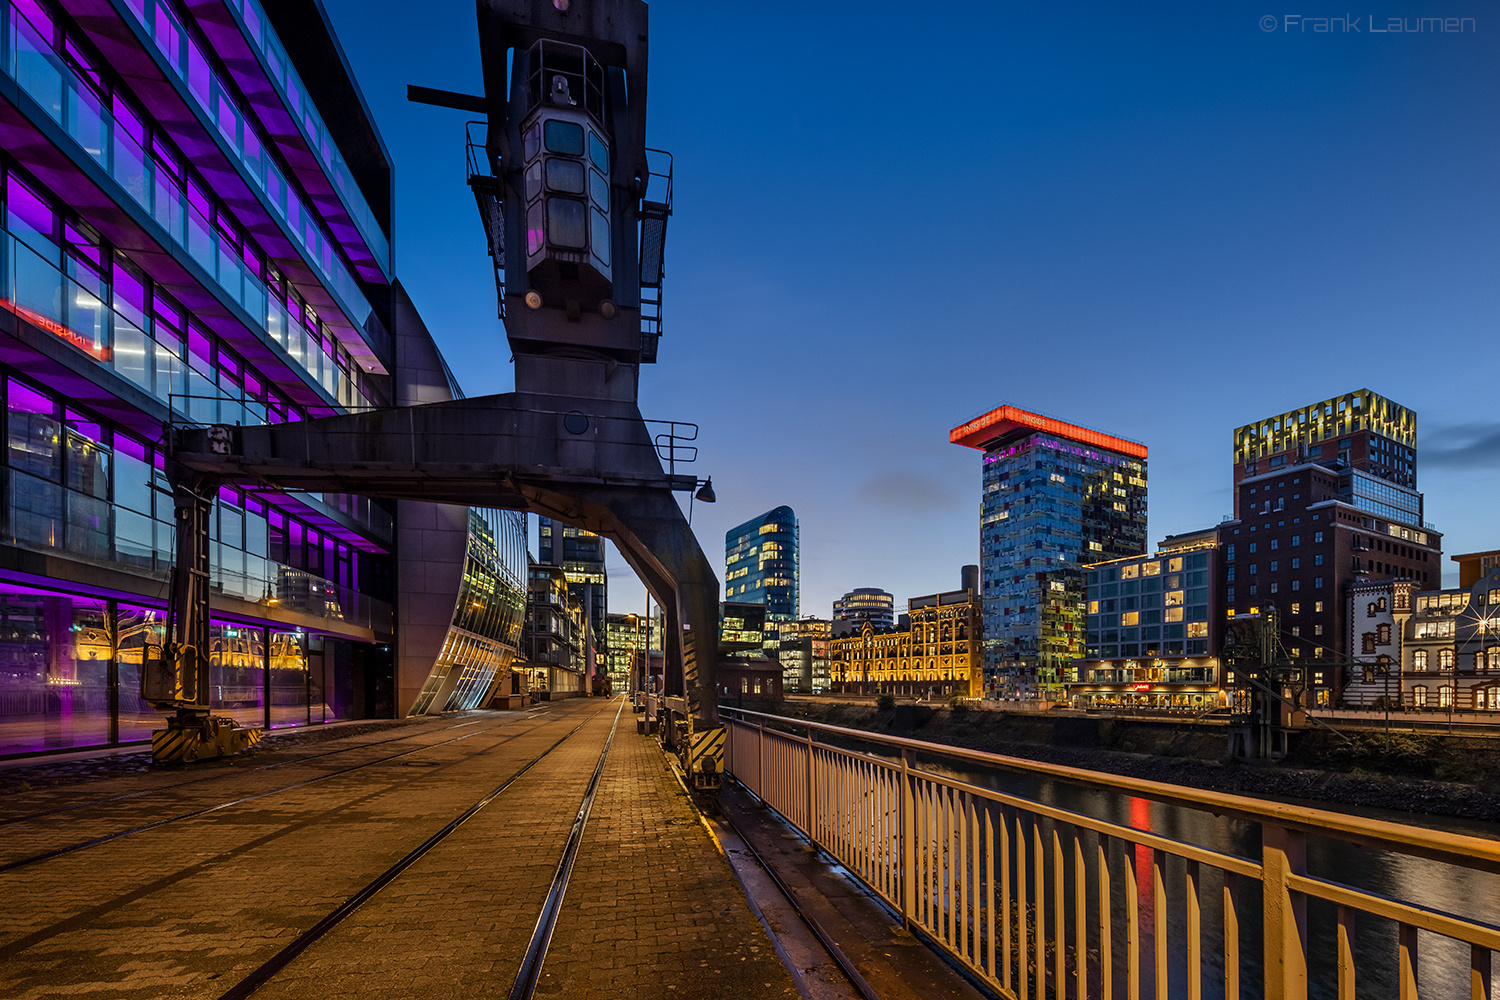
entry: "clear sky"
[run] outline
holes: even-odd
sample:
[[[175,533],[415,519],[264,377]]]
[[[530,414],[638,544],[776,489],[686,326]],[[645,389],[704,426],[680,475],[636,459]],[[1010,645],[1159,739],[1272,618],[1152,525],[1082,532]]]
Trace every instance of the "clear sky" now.
[[[1500,9],[1475,2],[1374,4],[1352,14],[1357,32],[1312,19],[1347,14],[1315,5],[1289,24],[1284,4],[1026,4],[657,0],[651,4],[649,143],[675,154],[676,213],[669,228],[661,363],[642,372],[642,413],[701,424],[700,476],[712,475],[719,503],[692,511],[702,546],[721,570],[726,529],[783,502],[801,518],[803,614],[828,615],[832,600],[856,586],[878,586],[905,598],[958,587],[960,565],[978,561],[979,453],[948,444],[948,429],[1005,401],[1147,443],[1151,538],[1210,525],[1231,511],[1231,428],[1300,405],[1366,386],[1418,411],[1418,481],[1448,553],[1500,547],[1500,422],[1497,418],[1500,216]],[[324,0],[397,166],[396,267],[470,396],[514,387],[477,211],[464,181],[463,113],[406,104],[407,83],[480,93],[474,6],[460,1]],[[609,568],[615,610],[640,609],[642,590],[619,560]],[[1460,33],[1435,33],[1421,17],[1471,17]],[[1394,16],[1419,33],[1381,31]]]

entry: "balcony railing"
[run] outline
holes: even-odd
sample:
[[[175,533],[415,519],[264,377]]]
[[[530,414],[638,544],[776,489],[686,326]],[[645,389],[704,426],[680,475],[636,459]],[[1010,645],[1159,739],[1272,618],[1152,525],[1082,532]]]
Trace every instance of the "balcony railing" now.
[[[1431,942],[1442,963],[1467,962],[1473,997],[1490,1000],[1492,951],[1500,950],[1500,928],[1421,904],[1392,890],[1378,892],[1344,885],[1307,873],[1307,838],[1328,838],[1355,851],[1375,846],[1404,860],[1429,859],[1451,866],[1455,882],[1500,871],[1500,842],[1326,811],[1053,765],[720,707],[726,729],[725,764],[728,773],[872,890],[930,942],[1005,997],[1139,997],[1149,967],[1154,997],[1220,995],[1229,1000],[1252,996],[1254,964],[1264,971],[1263,997],[1306,1000],[1312,949],[1322,949],[1338,980],[1326,994],[1353,998],[1382,960],[1393,967],[1401,998],[1417,998],[1419,932],[1439,938]],[[1232,817],[1259,828],[1259,856],[1241,856],[974,784],[917,764],[918,754],[1098,788]],[[1326,909],[1331,926],[1327,935],[1309,935],[1309,900]],[[823,742],[829,738],[879,747],[886,756],[873,756]],[[1263,963],[1246,952],[1259,941]],[[1380,924],[1393,934],[1370,934]]]
[[[55,482],[12,469],[5,479],[2,541],[24,548],[105,566],[124,566],[164,581],[170,564],[171,525],[116,507],[106,500],[87,495]],[[216,541],[210,568],[211,592],[262,606],[269,620],[278,612],[293,612],[384,633],[393,631],[394,618],[391,604],[316,575]]]
[[[83,154],[109,174],[125,193],[157,221],[166,232],[253,321],[334,398],[347,406],[367,403],[312,333],[305,328],[239,257],[191,201],[171,172],[160,169],[153,154],[130,132],[52,48],[49,39],[12,6],[4,16],[0,42],[4,49],[4,68],[26,94],[73,139]],[[66,301],[49,305],[27,304],[45,318],[63,327],[51,330],[105,361],[110,353],[109,331],[74,331],[62,314]],[[95,293],[74,283],[73,295],[101,312],[109,312]],[[60,268],[29,247],[24,248],[44,267]]]

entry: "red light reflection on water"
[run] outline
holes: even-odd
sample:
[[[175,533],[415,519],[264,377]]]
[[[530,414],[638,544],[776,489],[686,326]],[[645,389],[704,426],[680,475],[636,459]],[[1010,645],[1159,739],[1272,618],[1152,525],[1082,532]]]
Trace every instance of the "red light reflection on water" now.
[[[1154,933],[1154,897],[1152,877],[1152,850],[1146,847],[1134,846],[1137,899],[1139,907],[1141,932],[1143,936]],[[1136,829],[1151,832],[1151,804],[1149,800],[1132,796],[1129,800],[1130,825]]]

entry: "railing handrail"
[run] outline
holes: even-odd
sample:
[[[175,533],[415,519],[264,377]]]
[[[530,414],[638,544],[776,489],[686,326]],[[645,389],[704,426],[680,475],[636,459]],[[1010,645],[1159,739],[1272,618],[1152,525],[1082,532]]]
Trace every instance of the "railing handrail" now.
[[[719,711],[793,725],[868,742],[980,763],[1090,786],[1126,792],[1138,796],[1282,826],[1390,848],[1400,853],[1418,854],[1467,867],[1500,872],[1500,841],[1429,829],[1319,809],[1141,779],[899,737],[720,705]]]

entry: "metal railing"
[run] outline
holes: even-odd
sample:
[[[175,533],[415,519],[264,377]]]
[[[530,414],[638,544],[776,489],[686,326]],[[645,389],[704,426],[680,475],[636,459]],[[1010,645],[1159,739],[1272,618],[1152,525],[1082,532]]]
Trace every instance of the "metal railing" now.
[[[1401,1000],[1418,997],[1418,930],[1468,946],[1470,998],[1492,1000],[1491,953],[1500,949],[1500,927],[1307,874],[1308,835],[1450,864],[1466,875],[1500,872],[1500,842],[1326,811],[873,734],[722,706],[726,771],[901,914],[907,924],[1006,998],[1141,996],[1147,987],[1151,996],[1306,998],[1309,992],[1308,900],[1336,907],[1332,933],[1316,935],[1317,964],[1336,968],[1336,997],[1354,999],[1357,968],[1391,961]],[[916,764],[918,752],[1083,785],[1259,824],[1261,857],[1244,857],[977,785]],[[1355,919],[1391,922],[1394,955],[1369,955],[1367,934],[1356,957]],[[829,744],[819,736],[879,746],[888,758]],[[1254,964],[1264,975],[1263,990],[1247,973]],[[1253,959],[1256,940],[1263,950],[1261,963]]]

